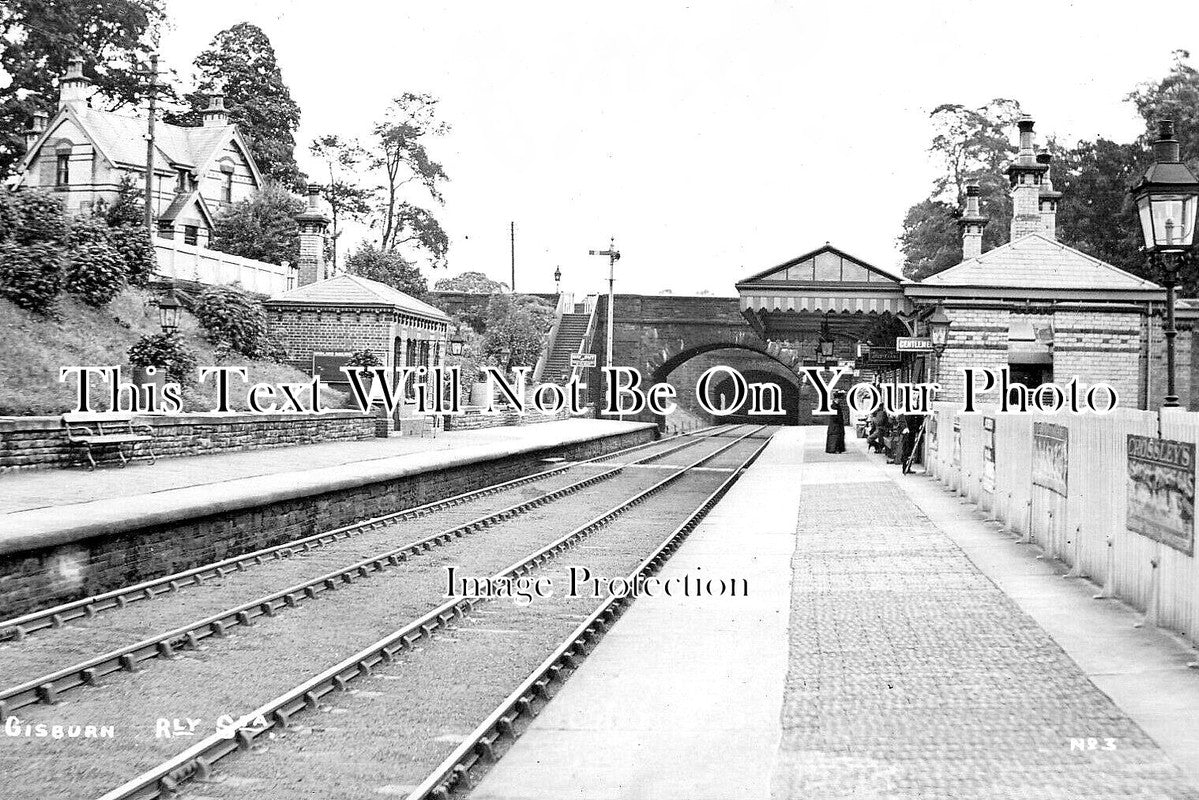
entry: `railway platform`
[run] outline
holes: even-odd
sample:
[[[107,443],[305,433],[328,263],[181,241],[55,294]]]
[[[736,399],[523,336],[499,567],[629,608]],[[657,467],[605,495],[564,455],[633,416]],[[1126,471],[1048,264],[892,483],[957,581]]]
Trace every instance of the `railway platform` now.
[[[826,455],[822,428],[783,429],[662,571],[664,577],[699,571],[748,579],[748,598],[640,598],[470,795],[475,800],[662,798],[1076,798],[1199,798],[1199,673],[1187,668],[1195,652],[1161,630],[1134,627],[1135,615],[1117,602],[1092,600],[1095,587],[1083,580],[1062,580],[1063,569],[1002,533],[963,502],[920,475],[903,475],[852,440],[847,454]]]

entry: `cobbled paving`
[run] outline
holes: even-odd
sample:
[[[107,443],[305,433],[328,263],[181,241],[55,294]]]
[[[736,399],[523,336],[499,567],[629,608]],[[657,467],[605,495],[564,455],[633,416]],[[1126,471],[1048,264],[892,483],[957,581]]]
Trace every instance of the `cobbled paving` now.
[[[795,555],[789,669],[783,713],[783,734],[773,791],[776,798],[917,798],[925,800],[977,798],[1055,800],[1135,798],[1195,800],[1199,795],[1150,738],[1083,674],[1061,648],[973,565],[961,551],[890,481],[803,485]],[[824,453],[808,449],[805,461],[824,461]],[[834,457],[845,462],[863,459],[851,453]]]

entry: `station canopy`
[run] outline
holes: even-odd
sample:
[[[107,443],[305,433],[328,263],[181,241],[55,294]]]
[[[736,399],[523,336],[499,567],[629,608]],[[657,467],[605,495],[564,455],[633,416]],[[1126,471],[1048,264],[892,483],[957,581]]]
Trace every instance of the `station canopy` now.
[[[737,283],[741,312],[763,339],[775,342],[813,340],[826,331],[839,339],[881,342],[906,333],[913,308],[903,289],[901,279],[826,243],[823,247],[753,275]]]

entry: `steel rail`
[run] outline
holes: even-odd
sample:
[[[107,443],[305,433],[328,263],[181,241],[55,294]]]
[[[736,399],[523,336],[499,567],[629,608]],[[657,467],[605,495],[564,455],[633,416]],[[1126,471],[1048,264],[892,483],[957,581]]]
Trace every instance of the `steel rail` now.
[[[595,463],[687,437],[696,443],[717,434],[721,426],[706,428],[641,444],[583,461],[568,463],[552,469],[473,490],[457,495],[225,559],[215,562],[0,621],[0,641],[24,639],[29,634],[49,628],[57,628],[74,619],[92,617],[102,611],[125,608],[128,604],[174,593],[188,584],[197,584],[208,578],[221,578],[230,573],[261,564],[267,560],[278,560],[401,522],[419,518],[484,497],[557,475],[574,467]]]
[[[551,698],[549,687],[556,682],[565,682],[615,621],[636,598],[630,595],[611,596],[568,636],[512,693],[508,695],[420,785],[408,795],[407,800],[446,800],[455,790],[469,788],[470,770],[480,762],[493,763],[497,760],[496,743],[506,737],[513,741],[519,737],[515,722],[522,717],[534,717],[540,712],[537,703],[539,698],[547,704]],[[733,485],[744,470],[754,462],[769,443],[767,439],[650,554],[625,579],[631,587],[641,578],[655,574]]]
[[[182,784],[194,778],[205,779],[210,776],[213,764],[234,752],[251,749],[256,738],[276,728],[285,729],[298,713],[319,708],[321,699],[333,691],[345,690],[351,681],[371,674],[380,663],[391,664],[398,654],[464,616],[478,604],[486,602],[487,597],[474,596],[450,599],[403,627],[239,718],[223,730],[208,736],[182,752],[101,796],[98,800],[146,800],[173,796]],[[491,581],[520,576],[540,566],[683,476],[693,468],[720,455],[752,435],[752,431],[734,439],[714,452],[704,456],[588,521],[543,548],[493,575]]]
[[[0,691],[0,722],[21,708],[40,703],[53,704],[66,692],[85,686],[96,686],[104,676],[119,672],[135,672],[140,663],[158,658],[172,658],[178,648],[196,649],[203,639],[225,636],[232,627],[251,626],[259,617],[272,617],[284,610],[298,606],[301,600],[314,599],[343,585],[385,570],[453,540],[482,530],[616,476],[629,465],[618,465],[569,485],[490,513],[448,529],[361,559],[351,564],[170,630],[37,677]],[[695,443],[691,441],[673,446],[667,452],[681,450]],[[654,453],[646,458],[658,458],[662,453]]]

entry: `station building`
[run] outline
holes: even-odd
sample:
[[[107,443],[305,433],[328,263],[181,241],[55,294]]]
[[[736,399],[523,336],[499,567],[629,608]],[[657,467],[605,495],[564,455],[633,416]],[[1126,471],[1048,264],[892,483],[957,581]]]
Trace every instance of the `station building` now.
[[[1166,394],[1165,289],[1056,240],[1056,209],[1060,195],[1052,187],[1050,155],[1036,152],[1033,119],[1019,121],[1019,151],[1007,171],[1014,203],[1009,243],[983,253],[982,234],[987,220],[979,206],[978,186],[968,187],[966,210],[962,218],[963,262],[919,281],[903,280],[829,245],[738,282],[742,314],[773,351],[796,364],[837,363],[858,367],[860,380],[937,380],[943,387],[941,399],[959,401],[963,398],[962,367],[1008,368],[1014,381],[1033,386],[1046,382],[1063,384],[1075,378],[1083,387],[1104,381],[1118,391],[1122,408],[1157,408]],[[1178,303],[1176,390],[1184,407],[1196,407],[1192,394],[1192,341],[1199,310],[1193,302]],[[928,319],[940,310],[950,321],[948,341],[942,356],[901,354],[894,351],[897,336],[928,336]]]

